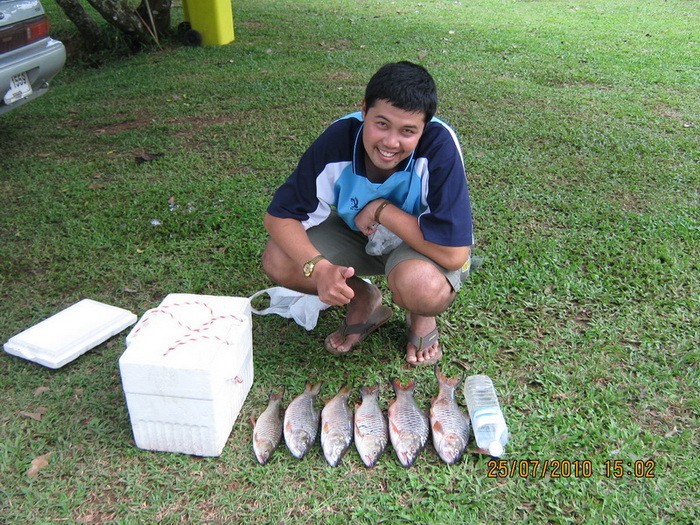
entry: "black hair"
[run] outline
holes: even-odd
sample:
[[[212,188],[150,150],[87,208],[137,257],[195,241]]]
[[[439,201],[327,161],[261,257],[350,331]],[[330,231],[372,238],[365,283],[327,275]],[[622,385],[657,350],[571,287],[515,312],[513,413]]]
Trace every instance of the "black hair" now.
[[[437,107],[437,90],[434,80],[424,67],[407,61],[394,62],[383,66],[374,74],[367,85],[365,92],[365,101],[367,109],[371,108],[378,100],[384,100],[400,109],[411,112],[424,112],[425,122],[429,122],[435,114]]]

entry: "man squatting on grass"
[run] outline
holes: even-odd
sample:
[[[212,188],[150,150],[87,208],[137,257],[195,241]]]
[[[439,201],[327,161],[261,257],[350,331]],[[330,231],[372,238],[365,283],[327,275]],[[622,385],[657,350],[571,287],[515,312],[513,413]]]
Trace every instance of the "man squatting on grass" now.
[[[343,325],[325,339],[325,349],[334,354],[344,354],[391,318],[392,309],[383,305],[380,289],[360,277],[385,274],[395,303],[406,311],[408,330],[406,361],[413,366],[433,364],[441,358],[436,319],[453,302],[468,264],[473,241],[471,206],[461,150],[453,129],[434,117],[437,105],[436,83],[423,67],[407,62],[385,64],[368,82],[361,110],[335,121],[306,151],[293,173],[276,192],[263,220],[270,237],[262,258],[263,269],[276,284],[317,296],[329,305],[348,305]],[[404,241],[390,253],[377,256],[368,255],[364,248],[380,223]]]

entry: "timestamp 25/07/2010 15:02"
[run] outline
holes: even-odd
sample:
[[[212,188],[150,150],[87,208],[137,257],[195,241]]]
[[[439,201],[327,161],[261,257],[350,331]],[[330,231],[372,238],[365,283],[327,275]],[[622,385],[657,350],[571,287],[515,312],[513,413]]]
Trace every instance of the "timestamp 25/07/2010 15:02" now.
[[[494,478],[543,478],[547,477],[554,478],[589,478],[599,471],[604,477],[619,479],[624,477],[637,478],[655,478],[656,460],[649,459],[626,461],[617,459],[604,461],[601,469],[596,469],[592,460],[567,460],[497,459],[493,458],[487,464],[488,468],[487,477]]]

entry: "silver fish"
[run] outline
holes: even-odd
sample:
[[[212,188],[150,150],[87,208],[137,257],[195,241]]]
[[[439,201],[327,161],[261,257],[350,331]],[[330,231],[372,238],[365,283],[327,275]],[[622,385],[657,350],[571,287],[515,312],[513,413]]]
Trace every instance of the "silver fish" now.
[[[460,377],[449,378],[439,371],[437,364],[434,368],[439,387],[438,396],[431,401],[430,420],[434,448],[442,460],[448,464],[453,464],[460,460],[466,449],[469,438],[470,426],[469,420],[457,403],[455,395],[456,386],[460,381]]]
[[[326,403],[321,413],[321,436],[320,434],[321,445],[327,462],[332,466],[337,466],[340,460],[349,447],[351,443],[353,435],[353,413],[348,404],[348,400],[351,390],[348,386],[343,386],[336,395]]]
[[[253,436],[253,447],[257,460],[263,465],[267,462],[278,445],[282,437],[282,416],[280,408],[282,392],[270,395],[267,407],[254,423]]]
[[[415,461],[428,440],[429,434],[429,421],[426,413],[419,408],[413,396],[415,389],[415,381],[411,380],[407,385],[403,385],[395,378],[392,382],[396,397],[389,405],[388,414],[390,440],[399,460],[404,467],[411,466]]]
[[[364,464],[368,467],[374,467],[378,459],[383,452],[388,442],[388,427],[386,419],[379,406],[378,398],[379,390],[378,385],[368,387],[362,387],[360,391],[362,398],[362,403],[356,406],[354,421],[354,436],[356,448]]]
[[[314,408],[314,402],[320,391],[321,384],[314,384],[308,383],[304,392],[291,401],[285,412],[283,430],[284,438],[288,448],[293,456],[300,459],[309,451],[315,441],[318,430],[320,417],[320,411]]]

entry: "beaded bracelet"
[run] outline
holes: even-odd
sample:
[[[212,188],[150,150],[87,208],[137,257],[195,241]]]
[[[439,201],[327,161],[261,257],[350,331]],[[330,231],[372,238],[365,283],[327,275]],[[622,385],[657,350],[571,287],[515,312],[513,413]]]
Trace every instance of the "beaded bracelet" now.
[[[374,220],[377,224],[381,224],[380,221],[380,215],[386,206],[390,204],[390,202],[386,200],[383,203],[378,206],[375,212],[374,216]]]

